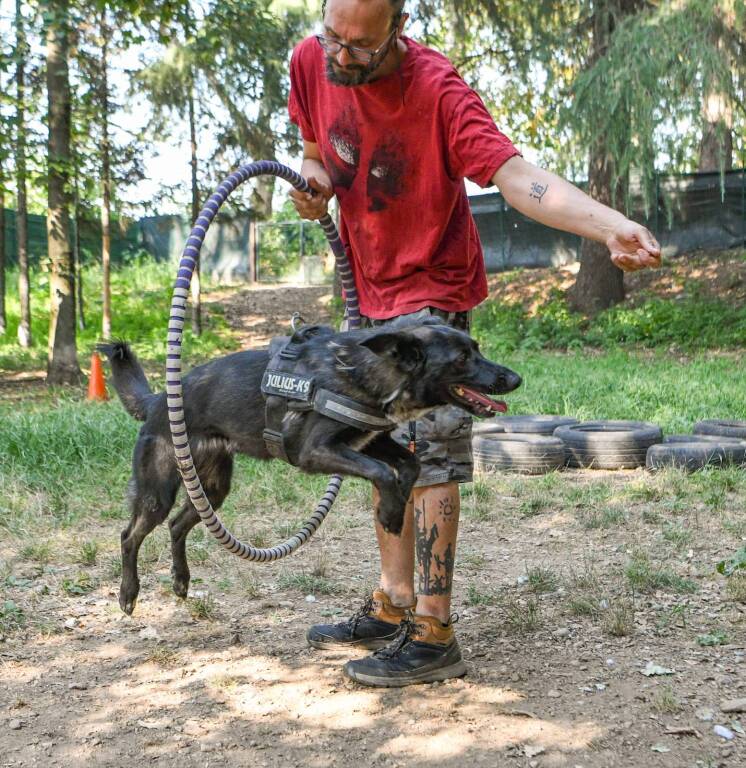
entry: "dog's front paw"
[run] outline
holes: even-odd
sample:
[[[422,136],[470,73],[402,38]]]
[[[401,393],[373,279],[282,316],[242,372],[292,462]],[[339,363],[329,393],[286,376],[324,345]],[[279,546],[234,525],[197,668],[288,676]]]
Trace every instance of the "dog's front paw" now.
[[[134,585],[122,583],[120,587],[119,604],[122,611],[130,617],[134,611],[136,604],[139,591],[139,584],[137,581]]]
[[[376,514],[378,521],[387,533],[399,535],[403,527],[404,515],[406,504],[406,500],[402,496],[401,500],[395,499],[385,499],[382,497],[377,510]]]

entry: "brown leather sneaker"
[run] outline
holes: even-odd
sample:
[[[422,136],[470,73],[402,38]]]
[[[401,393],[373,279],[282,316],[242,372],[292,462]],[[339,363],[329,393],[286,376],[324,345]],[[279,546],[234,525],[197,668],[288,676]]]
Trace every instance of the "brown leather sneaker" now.
[[[402,623],[396,636],[386,647],[363,659],[348,662],[344,668],[344,673],[353,680],[366,685],[388,687],[399,687],[413,684],[439,681],[462,676],[466,673],[466,667],[453,631],[454,618],[446,624],[431,616],[415,615]]]
[[[382,589],[376,589],[366,600],[362,606],[346,621],[334,624],[321,624],[312,626],[307,632],[306,637],[310,646],[319,649],[330,649],[344,647],[360,647],[372,650],[381,648],[389,643],[396,635],[400,624],[414,608],[414,604],[403,607],[393,605],[387,594]]]

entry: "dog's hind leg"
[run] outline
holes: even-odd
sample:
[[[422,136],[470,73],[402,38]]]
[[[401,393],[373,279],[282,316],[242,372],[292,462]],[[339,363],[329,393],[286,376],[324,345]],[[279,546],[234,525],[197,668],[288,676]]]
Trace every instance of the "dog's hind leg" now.
[[[190,574],[186,554],[186,543],[189,532],[200,522],[199,514],[188,500],[169,522],[171,539],[172,561],[172,589],[177,596],[183,598],[187,597],[190,578]],[[232,456],[226,452],[209,455],[209,459],[203,459],[197,466],[197,471],[206,494],[215,510],[219,509],[229,492],[233,466]]]
[[[140,586],[137,565],[138,553],[143,540],[159,524],[165,520],[175,500],[179,482],[178,474],[172,458],[167,451],[168,447],[166,443],[150,437],[140,439],[135,449],[134,470],[130,488],[131,510],[132,510],[130,523],[121,535],[122,578],[119,598],[120,608],[130,616],[134,610]]]

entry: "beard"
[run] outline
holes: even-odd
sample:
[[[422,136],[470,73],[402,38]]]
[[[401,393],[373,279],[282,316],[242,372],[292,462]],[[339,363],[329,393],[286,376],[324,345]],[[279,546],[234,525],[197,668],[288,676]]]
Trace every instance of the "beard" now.
[[[356,65],[351,67],[343,68],[337,66],[333,59],[327,56],[326,59],[326,74],[328,81],[338,86],[353,87],[365,84],[369,82],[372,76],[379,67],[382,61],[372,62],[366,65]]]

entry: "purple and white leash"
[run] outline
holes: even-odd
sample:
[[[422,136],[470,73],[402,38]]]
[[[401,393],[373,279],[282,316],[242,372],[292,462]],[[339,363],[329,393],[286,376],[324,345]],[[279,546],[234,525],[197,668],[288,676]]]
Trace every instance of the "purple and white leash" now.
[[[174,285],[167,339],[166,388],[170,427],[178,468],[190,499],[207,528],[223,547],[237,556],[250,561],[271,562],[288,556],[308,540],[320,526],[337,497],[342,480],[337,474],[331,477],[324,495],[311,516],[296,534],[276,546],[265,548],[256,548],[235,538],[225,527],[215,512],[202,487],[191,453],[185,420],[182,381],[181,347],[190,282],[209,226],[222,205],[235,188],[251,178],[261,175],[274,175],[284,179],[301,192],[313,191],[305,179],[289,168],[277,162],[264,160],[242,166],[226,178],[208,200],[193,226],[185,246]],[[352,329],[360,326],[359,304],[353,276],[344,248],[333,220],[328,213],[319,220],[334,255],[345,298],[348,327]]]

